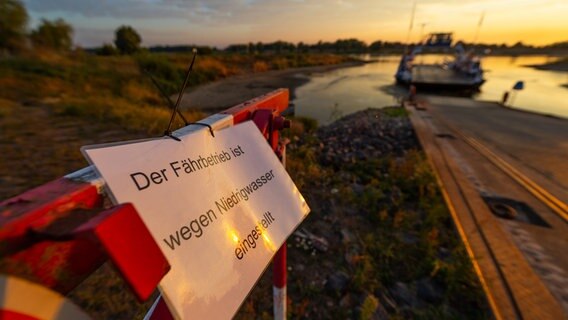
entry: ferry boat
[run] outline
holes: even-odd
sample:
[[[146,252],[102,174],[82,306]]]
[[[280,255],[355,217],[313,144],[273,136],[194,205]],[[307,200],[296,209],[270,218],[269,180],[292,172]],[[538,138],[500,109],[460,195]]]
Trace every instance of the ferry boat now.
[[[461,44],[451,47],[452,43],[452,33],[433,33],[428,35],[426,40],[411,50],[407,50],[403,55],[399,64],[395,77],[398,84],[415,86],[417,90],[428,91],[460,91],[473,92],[478,91],[481,86],[485,81],[481,64],[481,58],[472,51],[466,51]],[[442,52],[447,53],[453,49],[454,51],[454,61],[437,64],[421,64],[415,63],[417,55],[425,51],[430,52]]]

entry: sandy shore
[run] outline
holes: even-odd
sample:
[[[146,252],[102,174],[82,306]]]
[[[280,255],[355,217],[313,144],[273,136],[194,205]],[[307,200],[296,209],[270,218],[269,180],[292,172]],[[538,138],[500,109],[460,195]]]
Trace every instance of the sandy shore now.
[[[279,88],[290,88],[291,100],[295,97],[295,89],[309,81],[310,75],[318,73],[326,72],[340,68],[359,66],[365,62],[350,62],[337,65],[320,66],[279,70],[235,76],[208,84],[194,88],[184,95],[181,105],[182,108],[212,111],[222,110]]]
[[[555,71],[560,72],[568,72],[568,58],[565,58],[558,61],[537,65],[530,65],[528,66],[539,70]]]

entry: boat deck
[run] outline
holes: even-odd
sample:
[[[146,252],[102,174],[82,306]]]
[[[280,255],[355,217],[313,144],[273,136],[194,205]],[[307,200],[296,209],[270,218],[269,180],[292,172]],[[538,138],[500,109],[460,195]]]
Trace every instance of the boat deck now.
[[[474,79],[465,75],[456,72],[450,69],[445,69],[438,65],[415,65],[412,69],[412,83],[415,84],[442,85],[440,86],[450,85],[467,86],[474,85]]]

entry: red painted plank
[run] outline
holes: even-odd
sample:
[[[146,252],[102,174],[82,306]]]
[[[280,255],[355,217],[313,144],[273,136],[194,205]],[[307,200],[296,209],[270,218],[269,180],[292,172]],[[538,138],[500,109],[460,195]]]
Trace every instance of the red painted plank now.
[[[0,262],[1,268],[1,272],[23,278],[42,285],[53,290],[64,294],[70,291],[74,288],[104,263],[107,258],[99,245],[91,242],[74,240],[72,241],[39,241],[31,244],[26,249],[7,256],[3,256]]]
[[[0,319],[5,320],[38,320],[38,318],[26,315],[21,313],[8,310],[4,310],[0,309]]]
[[[44,226],[61,217],[66,215],[71,210],[77,208],[92,208],[101,205],[103,199],[98,193],[96,187],[88,183],[82,182],[75,182],[65,178],[60,178],[0,203],[0,244],[0,256],[4,255],[4,250],[10,248],[15,244],[10,241],[25,234],[30,227],[39,227]]]
[[[144,301],[148,299],[164,276],[169,271],[170,266],[164,255],[154,240],[132,204],[126,203],[117,206],[101,213],[76,230],[77,235],[100,241],[111,259],[140,301]]]
[[[54,239],[52,229],[49,237],[41,233],[43,229],[51,225],[61,225],[55,221],[79,219],[78,223],[97,213],[89,210],[72,210],[79,208],[92,208],[98,206],[102,203],[102,197],[98,194],[96,186],[82,182],[75,182],[64,178],[60,178],[47,184],[28,191],[23,194],[0,203],[0,271],[34,281],[61,292],[66,292],[72,289],[103,263],[106,258],[104,254],[93,244],[83,241],[74,241],[70,239]],[[80,257],[84,252],[91,252],[86,257]],[[60,230],[60,234],[64,234],[66,230]],[[62,225],[59,229],[66,227]]]
[[[262,109],[268,109],[279,114],[281,112],[288,108],[289,97],[289,93],[288,89],[278,89],[267,94],[250,100],[233,107],[221,113],[222,114],[229,114],[233,115],[235,124],[250,120],[254,111]]]

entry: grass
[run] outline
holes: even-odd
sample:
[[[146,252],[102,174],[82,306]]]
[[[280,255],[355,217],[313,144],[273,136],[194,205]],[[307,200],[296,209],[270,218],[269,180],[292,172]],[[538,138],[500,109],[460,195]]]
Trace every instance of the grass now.
[[[288,117],[291,122],[291,126],[289,130],[283,130],[283,137],[295,141],[301,138],[309,140],[308,143],[302,144],[298,148],[293,150],[291,156],[288,156],[286,162],[287,170],[294,173],[294,183],[301,189],[309,186],[310,181],[315,177],[322,178],[331,174],[319,165],[316,153],[316,149],[313,147],[315,140],[311,134],[316,130],[318,125],[316,120],[305,117]]]
[[[484,304],[480,287],[464,248],[458,237],[448,210],[445,206],[432,172],[421,151],[411,151],[404,158],[394,159],[390,157],[356,164],[347,169],[361,179],[366,191],[359,195],[350,195],[343,198],[349,199],[347,205],[355,203],[359,210],[365,214],[368,228],[361,236],[362,256],[357,264],[356,275],[361,274],[359,281],[355,281],[354,288],[363,292],[374,292],[378,289],[391,287],[396,282],[409,283],[418,279],[429,278],[447,289],[442,299],[459,313],[476,318],[486,316],[479,306]],[[441,304],[431,306],[428,315],[444,314],[449,315]],[[443,256],[441,252],[448,252],[449,256]],[[414,316],[421,317],[418,311]]]
[[[14,114],[14,110],[17,106],[17,104],[13,101],[0,98],[0,106],[2,106],[0,109],[0,119],[3,119],[8,118]]]
[[[141,74],[140,67],[135,58],[127,57],[100,57],[84,54],[65,56],[38,55],[38,56],[13,58],[0,61],[0,98],[33,105],[48,105],[56,115],[67,117],[78,117],[95,121],[116,123],[129,130],[143,131],[149,134],[157,134],[165,125],[170,114],[159,94],[148,79]],[[188,112],[187,117],[192,120],[196,120],[204,116],[198,112]],[[158,73],[157,78],[166,78],[165,73]],[[167,78],[172,82],[177,80]]]
[[[360,319],[363,320],[368,320],[373,319],[373,315],[375,311],[379,305],[379,302],[377,298],[372,295],[368,295],[365,299],[362,306],[361,311]]]
[[[408,117],[408,111],[404,108],[385,108],[384,110],[384,114],[389,117],[393,118],[402,117]]]
[[[14,102],[49,106],[57,115],[69,117],[79,117],[91,120],[117,123],[129,130],[144,131],[150,134],[159,134],[169,119],[170,113],[166,103],[152,83],[146,72],[151,74],[168,95],[173,95],[178,92],[184,79],[186,70],[191,58],[190,54],[143,53],[133,56],[98,56],[78,51],[65,55],[48,52],[34,53],[23,56],[0,59],[0,99]],[[189,87],[196,86],[239,74],[314,65],[336,64],[350,60],[348,57],[324,54],[280,55],[245,55],[220,53],[215,55],[198,56],[189,81]],[[193,111],[185,114],[189,121],[196,121],[204,117],[204,113]]]

